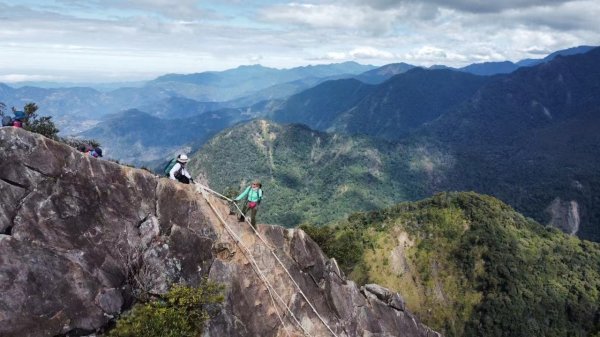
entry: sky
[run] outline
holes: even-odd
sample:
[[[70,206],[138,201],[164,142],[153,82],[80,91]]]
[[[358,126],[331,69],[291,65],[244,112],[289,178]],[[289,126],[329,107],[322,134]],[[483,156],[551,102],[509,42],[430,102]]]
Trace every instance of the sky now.
[[[600,31],[597,21],[600,16],[600,0],[425,0],[331,0],[290,2],[273,0],[230,0],[210,1],[188,0],[0,0],[0,82],[11,83],[27,81],[88,82],[113,82],[148,80],[167,73],[192,73],[230,69],[241,65],[260,64],[267,67],[282,68],[353,61],[363,64],[382,65],[401,62],[422,66],[438,64],[456,67],[482,62],[541,58],[554,51],[581,45],[600,46]]]

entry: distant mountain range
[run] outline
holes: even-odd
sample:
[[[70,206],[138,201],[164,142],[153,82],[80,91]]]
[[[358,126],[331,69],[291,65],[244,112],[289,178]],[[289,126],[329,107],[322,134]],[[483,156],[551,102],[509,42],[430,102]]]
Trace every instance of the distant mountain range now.
[[[300,123],[308,125],[312,128],[324,131],[330,128],[339,116],[339,115],[355,106],[368,95],[375,90],[375,86],[366,84],[355,79],[341,79],[343,80],[328,81],[290,97],[280,104],[275,106],[275,110],[267,112],[267,116],[273,120],[282,123]]]
[[[147,110],[151,113],[157,113],[156,117],[181,118],[212,109],[247,107],[263,101],[283,98],[322,82],[333,78],[350,77],[375,68],[369,65],[363,65],[353,62],[346,63],[301,67],[281,70],[259,66],[244,66],[221,72],[207,72],[187,75],[169,74],[148,82],[143,85],[137,83],[133,86],[101,91],[91,88],[78,87],[60,88],[41,88],[28,86],[15,88],[0,83],[0,102],[19,108],[30,102],[34,102],[40,107],[39,114],[52,116],[64,134],[74,134],[90,128],[97,124],[104,116],[131,109]]]
[[[242,108],[234,108],[232,102],[199,102],[188,98],[178,97],[169,97],[156,102],[144,103],[138,110],[154,117],[165,119],[155,123],[145,123],[128,117],[129,112],[116,114],[121,119],[118,130],[112,130],[116,118],[112,115],[81,135],[85,137],[95,138],[107,147],[111,156],[130,163],[143,164],[148,160],[156,161],[156,156],[149,153],[163,153],[163,160],[178,148],[188,146],[197,137],[192,148],[196,148],[205,135],[203,129],[196,131],[190,128],[185,127],[180,130],[177,139],[186,139],[186,143],[178,143],[179,147],[173,147],[174,143],[170,142],[168,147],[148,149],[143,156],[140,150],[130,151],[152,140],[156,134],[164,134],[163,127],[190,118],[200,123],[209,111],[215,111],[215,115],[221,116],[220,108],[226,111],[236,111],[235,117],[230,116],[219,121],[223,129],[240,121],[262,116],[270,116],[274,121],[283,122],[303,123],[319,130],[333,130],[352,133],[362,133],[381,136],[387,139],[398,139],[421,124],[434,119],[445,110],[468,97],[487,80],[487,78],[449,71],[437,71],[433,72],[420,69],[415,69],[377,86],[368,85],[354,79],[332,80],[323,83],[285,100],[269,100]],[[387,121],[379,125],[375,118],[369,126],[364,124],[369,114],[388,113],[395,116],[394,122]],[[137,131],[121,135],[120,133],[128,129]],[[397,95],[394,99],[385,98],[386,95]],[[213,134],[221,129],[209,128]]]
[[[404,161],[396,158],[388,173],[397,170],[400,181],[383,180],[383,184],[405,184],[411,179],[411,187],[388,198],[373,197],[374,203],[359,203],[366,208],[382,206],[391,201],[420,198],[432,192],[451,189],[470,189],[495,195],[543,223],[552,223],[585,238],[600,241],[600,205],[595,197],[600,187],[597,177],[598,165],[597,110],[600,102],[598,49],[584,46],[554,53],[541,60],[524,60],[516,64],[524,66],[507,75],[479,76],[450,69],[428,70],[397,64],[363,72],[358,64],[344,64],[279,71],[258,66],[248,66],[224,72],[164,76],[143,87],[125,88],[104,92],[88,88],[47,89],[26,87],[16,89],[0,84],[0,101],[19,107],[31,100],[39,104],[41,113],[51,111],[61,127],[65,124],[67,132],[88,129],[82,136],[99,139],[114,158],[141,165],[154,165],[182,149],[189,151],[198,148],[214,134],[237,123],[258,117],[267,117],[282,123],[303,123],[318,130],[371,136],[401,143],[395,150],[404,154]],[[250,90],[248,84],[255,80],[261,85],[253,86],[258,97],[242,96],[226,102],[201,101],[198,97],[230,90],[244,96]],[[291,96],[257,101],[300,90],[304,85],[313,87]],[[373,145],[379,154],[388,152],[378,139]],[[346,214],[354,209],[340,207],[336,214]],[[471,70],[480,72],[487,66],[471,65]],[[365,144],[366,141],[348,140],[348,144]],[[298,219],[312,219],[305,211]],[[353,166],[348,163],[338,167],[346,169]],[[282,159],[299,167],[298,162]],[[284,180],[296,176],[284,174]],[[314,216],[322,222],[326,217]],[[364,172],[366,165],[355,172]],[[361,77],[370,84],[356,80]],[[326,80],[346,76],[346,79]]]
[[[450,190],[472,190],[496,196],[543,223],[551,223],[566,231],[594,241],[600,241],[600,204],[597,197],[600,185],[597,173],[600,168],[600,119],[600,49],[593,49],[588,53],[556,58],[552,61],[518,70],[510,74],[483,77],[447,70],[431,70],[413,69],[377,86],[367,85],[355,80],[344,80],[328,82],[291,97],[273,109],[271,117],[282,122],[301,122],[323,130],[336,129],[338,116],[357,118],[352,128],[340,128],[335,130],[353,134],[366,134],[379,138],[392,139],[401,142],[395,146],[376,141],[345,140],[348,145],[340,147],[352,153],[375,154],[371,160],[355,165],[351,159],[334,169],[320,162],[309,165],[317,148],[337,160],[336,153],[348,153],[325,146],[324,135],[317,141],[310,131],[293,131],[267,123],[267,130],[273,129],[272,141],[266,140],[265,129],[256,125],[229,130],[225,133],[246,153],[263,152],[271,146],[273,150],[265,158],[240,162],[261,163],[243,168],[232,166],[225,180],[206,167],[210,181],[221,187],[237,184],[256,175],[266,179],[275,186],[285,186],[289,175],[302,186],[309,180],[316,184],[314,188],[299,187],[299,197],[291,191],[282,194],[274,193],[274,200],[289,205],[289,197],[300,198],[313,189],[330,196],[359,184],[362,180],[370,182],[367,198],[358,196],[363,189],[359,187],[353,200],[371,200],[376,202],[345,203],[334,206],[329,205],[334,199],[314,201],[326,212],[331,211],[339,214],[384,205],[387,196],[396,201],[417,199],[437,191]],[[217,136],[199,154],[203,163],[221,163],[218,158],[232,158],[225,154],[233,141]],[[323,222],[325,217],[311,212],[300,212],[296,220]],[[336,175],[348,169],[359,175],[332,181],[315,177]],[[304,176],[295,170],[305,167],[301,172],[312,172]],[[255,141],[252,136],[255,132],[262,141]],[[288,220],[281,222],[289,226],[295,222]],[[386,186],[394,186],[394,192],[387,191]],[[281,173],[292,169],[296,174]],[[395,150],[382,150],[391,145]],[[380,175],[367,175],[374,170]],[[295,198],[294,204],[303,204]]]
[[[454,68],[443,65],[433,65],[427,69],[434,70],[447,69],[460,71],[470,73],[475,75],[488,76],[500,74],[508,74],[522,67],[534,66],[539,64],[548,62],[559,56],[566,56],[579,54],[587,52],[594,48],[593,46],[579,46],[554,52],[541,59],[525,59],[514,63],[510,61],[487,62],[471,64],[467,66],[459,68]],[[379,68],[368,71],[355,77],[363,82],[371,84],[379,84],[392,77],[410,70],[416,66],[404,63],[385,65]]]
[[[172,94],[160,88],[122,88],[107,92],[98,91],[94,89],[77,87],[69,88],[57,88],[49,89],[30,87],[13,88],[0,83],[0,102],[4,102],[8,108],[13,106],[20,110],[26,104],[32,102],[38,104],[40,115],[51,115],[64,135],[70,135],[94,126],[103,116],[164,99],[168,99]]]
[[[207,72],[183,75],[177,74],[170,74],[162,76],[152,81],[148,82],[147,86],[169,89],[181,96],[202,101],[228,101],[251,96],[260,91],[269,90],[276,92],[273,87],[279,85],[309,79],[324,79],[336,76],[353,76],[375,68],[369,65],[361,65],[355,62],[345,62],[337,64],[310,66],[287,69],[277,69],[265,67],[259,65],[243,66],[234,69],[218,72]],[[283,92],[283,96],[271,97],[278,98],[287,96],[293,92]],[[292,91],[298,88],[292,86]],[[315,82],[308,82],[309,85]],[[307,88],[300,86],[301,89]]]
[[[195,150],[216,133],[236,122],[252,118],[252,115],[247,115],[247,110],[235,109],[224,109],[213,111],[206,111],[199,114],[182,118],[169,119],[159,118],[136,109],[132,109],[108,116],[97,126],[80,134],[83,138],[92,139],[100,142],[107,157],[117,159],[126,163],[156,169],[171,156],[174,156],[176,152],[190,152]]]
[[[470,97],[482,86],[489,81],[489,77],[477,76],[450,70],[427,70],[415,68],[392,78],[378,85],[367,85],[355,80],[342,80],[326,82],[289,98],[275,109],[267,114],[273,120],[281,123],[294,122],[303,123],[317,130],[369,135],[390,140],[398,140],[425,123],[430,122]]]
[[[363,73],[359,75],[354,77],[356,79],[362,82],[369,84],[379,84],[392,77],[398,74],[403,73],[416,67],[416,66],[405,63],[395,63],[393,64],[389,64]]]
[[[541,59],[527,59],[519,61],[515,63],[509,61],[499,62],[489,62],[472,64],[468,66],[459,69],[459,70],[478,75],[486,75],[505,74],[510,73],[522,67],[528,67],[551,61],[559,56],[566,56],[586,53],[595,47],[592,46],[581,46],[567,49],[554,52]]]
[[[429,180],[433,190],[472,189],[479,192],[492,194],[516,207],[520,211],[545,223],[554,223],[570,233],[576,233],[581,237],[600,242],[600,202],[597,196],[600,189],[600,178],[597,173],[600,167],[600,47],[583,54],[557,58],[550,62],[533,67],[520,69],[509,75],[488,83],[463,105],[450,113],[444,115],[413,137],[411,141],[452,156],[454,164],[440,170],[445,178],[441,180]]]
[[[395,75],[405,72],[415,67],[405,63],[390,64],[378,68],[353,62],[335,64],[310,66],[287,69],[273,69],[258,65],[241,67],[219,72],[206,72],[194,74],[168,74],[148,82],[132,82],[100,84],[90,84],[86,87],[65,83],[39,82],[30,82],[39,86],[22,86],[15,88],[0,84],[0,102],[19,108],[30,102],[35,102],[40,108],[40,114],[53,116],[63,135],[71,135],[93,127],[101,120],[103,116],[134,108],[148,112],[162,118],[182,118],[207,111],[207,109],[236,108],[251,106],[265,100],[281,100],[326,81],[353,77],[367,84],[380,84]],[[583,46],[556,52],[540,60],[525,60],[518,62],[515,66],[526,66],[548,61],[559,55],[566,55],[585,52],[592,47]],[[498,71],[493,63],[467,66],[461,70],[484,74],[492,74],[505,71]],[[162,108],[154,108],[154,104]]]

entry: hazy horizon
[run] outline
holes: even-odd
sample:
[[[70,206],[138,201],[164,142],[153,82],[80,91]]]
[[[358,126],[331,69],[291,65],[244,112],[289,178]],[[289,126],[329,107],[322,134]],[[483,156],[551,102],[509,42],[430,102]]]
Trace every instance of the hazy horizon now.
[[[0,83],[37,82],[105,83],[149,80],[167,73],[194,73],[232,69],[242,65],[260,64],[266,67],[281,69],[349,61],[378,66],[402,62],[425,67],[437,64],[460,68],[473,63],[541,58],[554,51],[582,45],[600,46],[600,33],[597,29],[597,18],[600,14],[600,3],[592,0],[512,0],[499,3],[461,0],[444,1],[376,0],[367,2],[355,0],[331,0],[298,2],[226,0],[222,1],[115,0],[0,0],[0,10],[4,15],[0,33]]]

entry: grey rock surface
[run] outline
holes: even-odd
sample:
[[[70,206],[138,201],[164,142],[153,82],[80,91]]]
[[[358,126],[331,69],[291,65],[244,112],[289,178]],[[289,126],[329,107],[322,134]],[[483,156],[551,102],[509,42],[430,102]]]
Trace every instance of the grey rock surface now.
[[[209,323],[204,336],[302,336],[304,330],[312,336],[333,336],[311,305],[337,336],[439,336],[405,310],[400,296],[384,288],[370,287],[362,291],[351,281],[347,280],[335,262],[325,256],[320,249],[303,231],[259,224],[258,229],[265,242],[260,239],[246,223],[238,223],[223,201],[210,195],[203,196],[192,186],[178,184],[147,172],[84,156],[70,147],[20,129],[0,128],[0,336],[19,337],[96,335],[113,319],[133,304],[136,291],[163,293],[175,282],[197,285],[204,276],[226,285],[226,299],[218,316]],[[227,231],[219,216],[223,217],[231,232]],[[273,286],[270,293],[266,284]]]

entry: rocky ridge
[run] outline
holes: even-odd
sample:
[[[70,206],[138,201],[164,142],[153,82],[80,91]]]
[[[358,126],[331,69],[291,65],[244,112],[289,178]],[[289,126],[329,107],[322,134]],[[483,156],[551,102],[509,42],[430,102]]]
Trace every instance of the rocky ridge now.
[[[344,276],[333,259],[328,259],[314,242],[300,230],[290,230],[277,226],[259,225],[258,230],[270,247],[264,244],[245,223],[236,222],[224,201],[210,195],[205,198],[193,187],[158,178],[148,172],[85,156],[67,146],[20,129],[0,128],[0,336],[83,336],[98,332],[133,303],[135,292],[164,293],[171,284],[178,282],[195,285],[205,276],[226,285],[226,299],[219,314],[208,326],[205,336],[300,336],[304,333],[280,304],[276,307],[283,317],[284,325],[280,322],[268,291],[250,262],[248,253],[309,335],[314,336],[333,335],[315,314],[271,252],[275,252],[320,315],[338,336],[439,336],[406,311],[399,295],[377,285],[358,286]],[[225,221],[242,241],[246,251],[231,236],[217,217],[217,212],[225,216]]]

